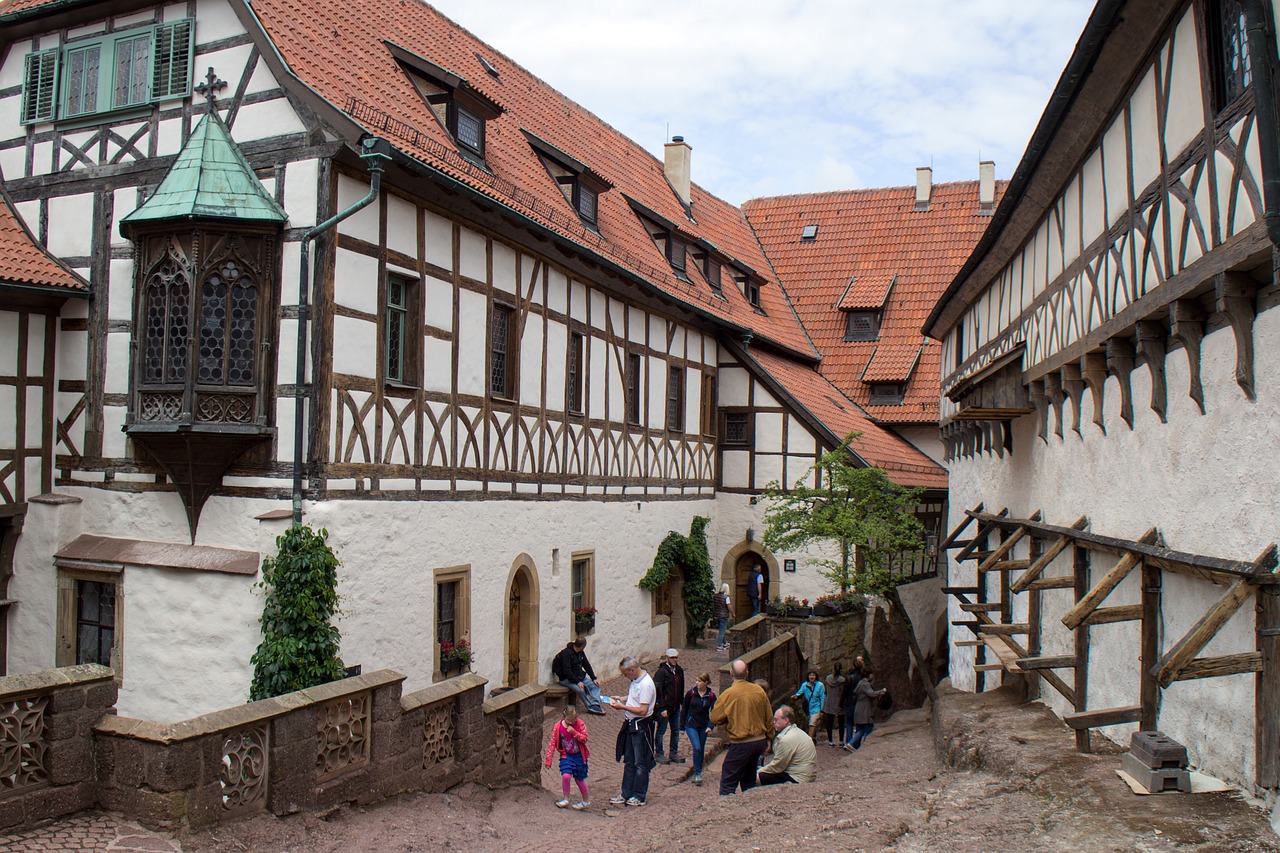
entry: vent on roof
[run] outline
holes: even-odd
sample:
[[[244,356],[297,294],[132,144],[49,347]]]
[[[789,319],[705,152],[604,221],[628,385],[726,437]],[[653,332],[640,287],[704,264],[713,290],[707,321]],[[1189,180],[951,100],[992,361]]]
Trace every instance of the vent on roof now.
[[[835,398],[831,396],[827,395],[827,399],[834,405],[838,408],[843,411],[847,411],[847,409]]]
[[[802,227],[801,238],[802,240],[809,241],[816,240],[819,225],[815,224],[808,224]]]
[[[497,68],[493,66],[491,62],[478,52],[474,54],[486,72],[492,77],[496,79],[500,78],[500,73]]]

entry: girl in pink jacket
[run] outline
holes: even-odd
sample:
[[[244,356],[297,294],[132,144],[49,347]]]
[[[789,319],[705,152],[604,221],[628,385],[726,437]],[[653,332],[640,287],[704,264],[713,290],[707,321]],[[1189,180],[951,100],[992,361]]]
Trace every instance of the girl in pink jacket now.
[[[578,718],[576,708],[568,704],[564,710],[562,719],[554,726],[545,757],[545,766],[549,768],[556,750],[560,753],[559,767],[562,777],[563,798],[555,803],[558,808],[569,807],[570,779],[576,780],[581,799],[571,807],[576,810],[583,810],[589,806],[587,778],[589,751],[587,746],[588,736],[585,721]]]

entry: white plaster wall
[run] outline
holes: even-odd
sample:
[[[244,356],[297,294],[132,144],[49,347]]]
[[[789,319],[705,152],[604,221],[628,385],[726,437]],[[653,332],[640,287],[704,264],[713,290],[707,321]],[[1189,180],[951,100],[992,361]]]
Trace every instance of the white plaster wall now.
[[[1204,338],[1202,372],[1207,413],[1203,416],[1185,393],[1190,381],[1184,352],[1172,351],[1166,361],[1169,398],[1167,425],[1148,408],[1151,380],[1143,367],[1133,371],[1134,429],[1130,430],[1119,417],[1119,384],[1108,380],[1104,405],[1106,436],[1092,422],[1092,404],[1086,392],[1082,406],[1082,439],[1071,430],[1071,406],[1065,405],[1065,438],[1058,439],[1051,428],[1047,445],[1036,438],[1033,417],[1014,422],[1014,453],[1006,458],[980,457],[950,463],[950,528],[958,524],[964,510],[982,501],[992,510],[1007,506],[1014,517],[1026,517],[1039,508],[1049,523],[1066,525],[1087,514],[1094,532],[1134,540],[1154,525],[1172,549],[1251,562],[1276,538],[1275,495],[1280,492],[1280,469],[1269,463],[1280,444],[1280,362],[1263,356],[1256,365],[1257,402],[1249,402],[1234,382],[1235,350],[1231,330],[1222,328]],[[1161,729],[1188,746],[1193,764],[1232,782],[1250,786],[1253,776],[1253,677],[1243,675],[1175,683],[1162,694]],[[1136,638],[1132,625],[1095,627],[1088,702],[1093,708],[1135,704],[1138,697]],[[1162,651],[1171,647],[1222,593],[1222,587],[1165,573],[1163,603]],[[1253,608],[1242,607],[1203,654],[1216,655],[1253,649]],[[1071,603],[1071,591],[1053,591],[1044,598],[1045,654],[1068,653],[1071,640],[1057,620]],[[1280,310],[1262,312],[1255,325],[1255,346],[1258,353],[1274,352],[1280,341]],[[974,689],[972,648],[951,649],[952,680],[959,688]],[[1107,604],[1136,603],[1137,581],[1130,579]],[[973,562],[949,570],[952,586],[973,583]],[[1071,567],[1069,550],[1050,567],[1048,574],[1069,574]],[[1124,743],[1134,727],[1117,725],[1103,732]],[[1044,690],[1046,702],[1058,712],[1068,710],[1050,687]],[[1101,554],[1094,556],[1094,579],[1115,561]],[[1015,621],[1026,617],[1026,598],[1018,597]],[[952,600],[950,619],[966,618]]]
[[[945,466],[945,447],[942,443],[938,427],[930,425],[928,426],[898,426],[893,428],[894,432],[939,465]]]

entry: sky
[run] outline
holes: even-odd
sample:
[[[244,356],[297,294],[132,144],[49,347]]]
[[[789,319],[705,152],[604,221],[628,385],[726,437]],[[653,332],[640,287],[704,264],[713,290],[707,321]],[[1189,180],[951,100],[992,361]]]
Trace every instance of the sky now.
[[[682,135],[692,148],[693,181],[735,205],[758,196],[914,184],[917,166],[932,166],[934,182],[977,179],[978,160],[994,160],[999,179],[1011,175],[1084,26],[1094,0],[633,0],[428,0],[442,12],[658,156],[670,135]]]

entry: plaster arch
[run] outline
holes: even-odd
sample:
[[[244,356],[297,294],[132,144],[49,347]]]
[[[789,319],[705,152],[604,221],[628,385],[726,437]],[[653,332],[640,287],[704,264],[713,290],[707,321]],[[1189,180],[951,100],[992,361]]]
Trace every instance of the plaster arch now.
[[[540,633],[540,586],[535,562],[529,554],[522,552],[513,560],[505,587],[507,601],[504,624],[504,682],[507,687],[518,687],[538,680],[539,661],[538,652]]]
[[[766,601],[780,594],[779,576],[780,572],[779,562],[773,554],[759,542],[754,540],[749,541],[745,539],[727,551],[722,561],[720,582],[729,584],[735,606],[734,617],[736,621],[742,621],[751,616],[749,609],[745,610],[737,603],[738,587],[737,569],[739,561],[745,556],[754,554],[765,564],[767,581],[765,591]]]

